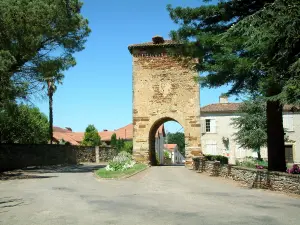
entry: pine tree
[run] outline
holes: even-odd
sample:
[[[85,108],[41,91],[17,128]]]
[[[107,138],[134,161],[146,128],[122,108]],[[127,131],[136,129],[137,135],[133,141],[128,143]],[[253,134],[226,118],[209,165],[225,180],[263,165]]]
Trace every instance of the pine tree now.
[[[181,26],[177,31],[172,31],[171,35],[174,40],[184,42],[181,50],[185,56],[199,59],[196,69],[200,72],[206,72],[205,76],[200,77],[201,86],[213,88],[228,84],[233,85],[227,94],[262,93],[267,101],[267,122],[269,170],[285,171],[284,131],[282,121],[282,104],[286,99],[291,103],[299,101],[300,93],[298,89],[299,85],[299,37],[299,1],[295,0],[290,1],[286,0],[231,0],[229,1],[220,1],[215,5],[206,5],[195,8],[168,7],[171,18]]]

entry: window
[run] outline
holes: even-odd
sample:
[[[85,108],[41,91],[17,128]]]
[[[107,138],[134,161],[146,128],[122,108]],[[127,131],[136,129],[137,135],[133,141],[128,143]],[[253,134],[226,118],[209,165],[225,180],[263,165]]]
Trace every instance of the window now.
[[[202,124],[202,133],[216,133],[216,119],[212,118],[208,118],[210,119],[205,119]]]
[[[206,119],[205,122],[205,130],[206,132],[210,132],[211,131],[210,126],[211,119],[210,121],[210,119]]]
[[[293,115],[291,114],[285,114],[287,115],[283,115],[283,126],[286,131],[291,131],[295,130],[293,128]]]

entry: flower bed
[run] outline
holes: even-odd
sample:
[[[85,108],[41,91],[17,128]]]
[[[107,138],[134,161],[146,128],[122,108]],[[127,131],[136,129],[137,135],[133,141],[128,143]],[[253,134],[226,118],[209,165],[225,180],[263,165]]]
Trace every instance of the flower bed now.
[[[105,168],[100,169],[95,173],[99,176],[103,178],[119,178],[132,175],[143,170],[148,167],[146,166],[148,165],[140,164],[136,164],[136,162],[132,159],[132,155],[126,152],[121,152],[111,160]]]

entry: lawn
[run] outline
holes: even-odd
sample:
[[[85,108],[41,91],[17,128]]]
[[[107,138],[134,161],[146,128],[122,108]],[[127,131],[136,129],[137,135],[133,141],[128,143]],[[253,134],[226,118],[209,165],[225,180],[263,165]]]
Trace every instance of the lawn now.
[[[143,164],[135,164],[133,167],[128,169],[124,171],[106,171],[106,169],[104,168],[102,168],[96,171],[96,173],[99,177],[104,178],[121,178],[129,176],[141,171],[147,168],[147,165]]]

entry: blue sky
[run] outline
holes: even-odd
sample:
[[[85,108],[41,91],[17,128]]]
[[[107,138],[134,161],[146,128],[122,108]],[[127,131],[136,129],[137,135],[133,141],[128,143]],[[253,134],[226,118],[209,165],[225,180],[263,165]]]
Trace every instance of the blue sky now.
[[[59,86],[57,91],[54,95],[54,125],[62,127],[70,127],[75,131],[84,131],[88,124],[94,124],[99,131],[106,129],[112,130],[117,129],[132,122],[132,57],[128,50],[128,45],[138,43],[150,41],[154,35],[160,35],[167,39],[169,38],[169,32],[177,27],[169,17],[166,7],[167,3],[176,6],[189,6],[194,7],[202,4],[202,0],[128,0],[124,1],[120,0],[101,1],[97,0],[84,0],[84,4],[82,13],[89,21],[92,31],[87,41],[85,50],[76,54],[77,65],[66,72],[63,85]],[[226,92],[227,87],[216,89],[201,89],[201,106],[218,102],[218,98],[220,94]],[[44,113],[48,115],[48,104],[47,100],[34,102]],[[170,131],[177,131],[181,127],[168,122],[167,129]],[[231,97],[231,101],[236,100]]]

